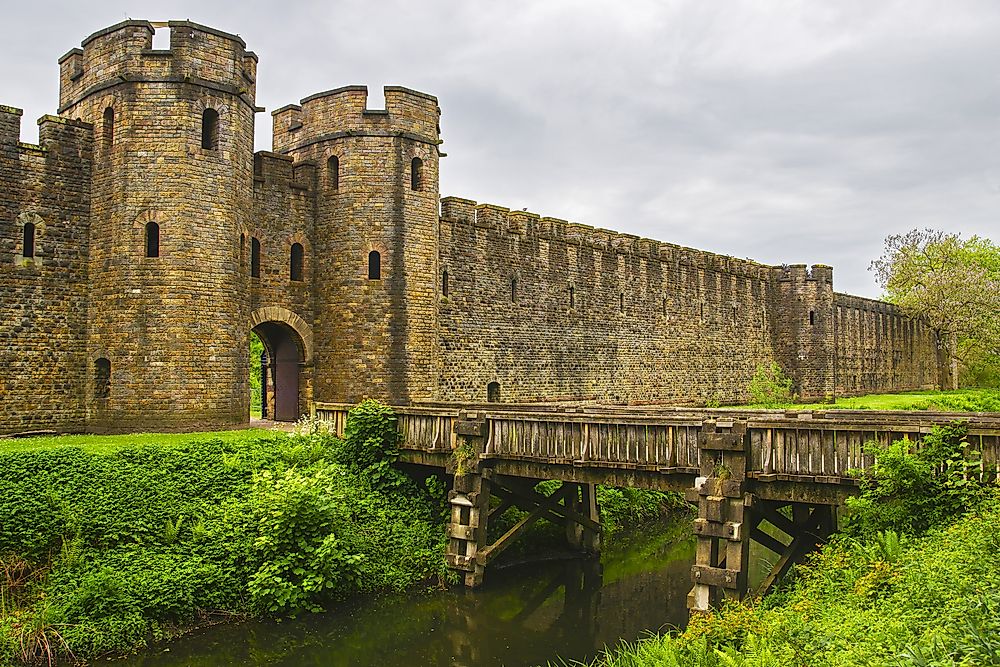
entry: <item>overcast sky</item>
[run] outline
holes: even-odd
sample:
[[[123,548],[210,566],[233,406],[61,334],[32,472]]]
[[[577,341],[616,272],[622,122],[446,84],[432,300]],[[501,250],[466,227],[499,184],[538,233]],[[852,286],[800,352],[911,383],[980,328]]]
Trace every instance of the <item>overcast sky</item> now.
[[[380,107],[382,85],[402,85],[437,95],[442,109],[442,195],[455,195],[769,263],[826,263],[835,266],[835,289],[870,296],[880,295],[866,266],[880,253],[885,235],[925,226],[1000,239],[1000,3],[995,0],[879,1],[676,0],[593,2],[558,0],[407,0],[184,2],[51,1],[5,3],[0,33],[0,103],[25,109],[22,140],[37,141],[36,117],[56,111],[58,58],[90,33],[127,18],[154,20],[188,19],[241,35],[260,58],[257,102],[269,111],[316,92],[348,84],[366,84],[373,93],[369,107]],[[257,116],[257,149],[270,149],[270,113]]]

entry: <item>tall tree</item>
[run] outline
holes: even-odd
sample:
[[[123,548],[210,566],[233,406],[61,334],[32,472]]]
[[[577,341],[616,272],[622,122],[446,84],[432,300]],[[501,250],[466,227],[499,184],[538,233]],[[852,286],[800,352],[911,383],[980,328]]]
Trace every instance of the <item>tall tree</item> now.
[[[942,386],[957,386],[956,366],[973,355],[1000,358],[1000,248],[988,239],[975,236],[965,240],[958,235],[936,230],[926,229],[886,237],[884,254],[869,265],[878,283],[886,292],[886,299],[897,305],[910,316],[923,319],[937,335]]]

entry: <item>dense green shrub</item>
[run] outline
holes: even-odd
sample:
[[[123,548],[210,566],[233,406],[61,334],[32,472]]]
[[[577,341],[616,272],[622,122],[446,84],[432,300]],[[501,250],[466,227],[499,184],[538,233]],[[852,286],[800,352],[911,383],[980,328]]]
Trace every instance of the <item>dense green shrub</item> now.
[[[749,383],[748,390],[753,404],[765,407],[775,407],[794,402],[797,398],[793,390],[793,381],[785,375],[781,368],[775,361],[768,365],[759,365],[756,369],[754,376]]]
[[[938,426],[925,436],[919,448],[907,439],[895,442],[884,449],[873,443],[866,444],[867,452],[876,457],[876,463],[861,476],[861,495],[847,500],[846,528],[849,533],[870,538],[888,529],[911,534],[921,534],[931,527],[947,521],[977,505],[983,497],[986,487],[976,479],[982,462],[969,453],[970,447],[966,440],[967,424],[956,422],[946,426]]]
[[[606,533],[613,534],[627,528],[635,527],[659,520],[668,514],[679,512],[688,512],[690,508],[681,494],[626,487],[615,487],[600,485],[597,488],[597,496],[602,520]]]
[[[336,458],[341,464],[356,470],[369,470],[373,468],[385,468],[398,458],[396,419],[390,408],[370,399],[356,406],[350,413],[346,424],[344,441],[336,448]]]
[[[260,565],[249,581],[249,592],[254,605],[267,612],[322,611],[320,603],[334,593],[356,587],[359,577],[358,564],[364,557],[346,550],[339,533],[348,524],[344,496],[331,476],[339,473],[323,465],[315,471],[304,473],[292,468],[273,480],[270,471],[264,471],[261,475],[256,503],[258,532],[253,545],[252,556]]]

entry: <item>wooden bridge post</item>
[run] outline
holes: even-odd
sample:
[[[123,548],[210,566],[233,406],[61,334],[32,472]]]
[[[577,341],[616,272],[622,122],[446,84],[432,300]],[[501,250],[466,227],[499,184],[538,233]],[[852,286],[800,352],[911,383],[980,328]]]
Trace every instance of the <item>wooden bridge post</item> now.
[[[572,489],[564,502],[567,507],[586,517],[595,523],[600,524],[600,518],[596,495],[596,484],[588,483],[582,483],[576,484],[565,481],[564,486],[572,485]],[[566,517],[565,522],[567,541],[572,548],[597,554],[600,550],[600,532],[587,525],[582,524],[576,518]]]
[[[742,598],[748,589],[749,552],[751,525],[751,497],[746,488],[746,476],[750,453],[746,422],[705,421],[699,437],[700,475],[688,495],[689,500],[698,502],[698,517],[694,522],[694,530],[697,537],[696,559],[691,572],[693,587],[688,597],[688,609],[693,612],[706,612],[725,595]],[[729,428],[728,432],[720,432],[718,428]]]
[[[463,414],[455,423],[454,429],[457,442],[452,464],[454,473],[454,489],[448,493],[451,506],[451,521],[448,527],[448,544],[446,557],[449,567],[462,573],[463,582],[466,587],[478,587],[484,582],[485,564],[477,555],[487,544],[487,530],[490,511],[491,481],[492,471],[481,467],[479,455],[484,451],[485,419],[476,419],[476,414]]]

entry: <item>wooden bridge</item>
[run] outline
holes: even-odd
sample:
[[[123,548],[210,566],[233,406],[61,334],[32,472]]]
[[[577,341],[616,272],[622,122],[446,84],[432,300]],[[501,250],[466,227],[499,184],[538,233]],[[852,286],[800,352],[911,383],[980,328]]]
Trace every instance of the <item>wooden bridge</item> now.
[[[778,554],[778,560],[760,588],[765,590],[836,529],[836,508],[859,489],[855,472],[870,467],[876,461],[868,441],[883,446],[906,437],[917,447],[934,426],[956,421],[968,422],[968,445],[979,454],[981,475],[994,481],[1000,456],[1000,413],[958,413],[879,411],[755,411],[720,409],[613,409],[570,407],[488,405],[396,407],[403,462],[443,468],[454,475],[448,555],[449,566],[463,573],[466,586],[482,584],[486,566],[536,521],[544,519],[565,525],[570,544],[582,550],[599,551],[601,526],[594,485],[599,484],[682,492],[699,507],[694,527],[698,542],[688,606],[693,610],[706,610],[724,595],[740,597],[748,593],[749,547],[752,540]],[[528,514],[492,544],[487,539],[488,522],[513,506]],[[342,435],[350,405],[315,404],[315,414]],[[563,485],[548,498],[534,490],[540,480],[561,480]]]

